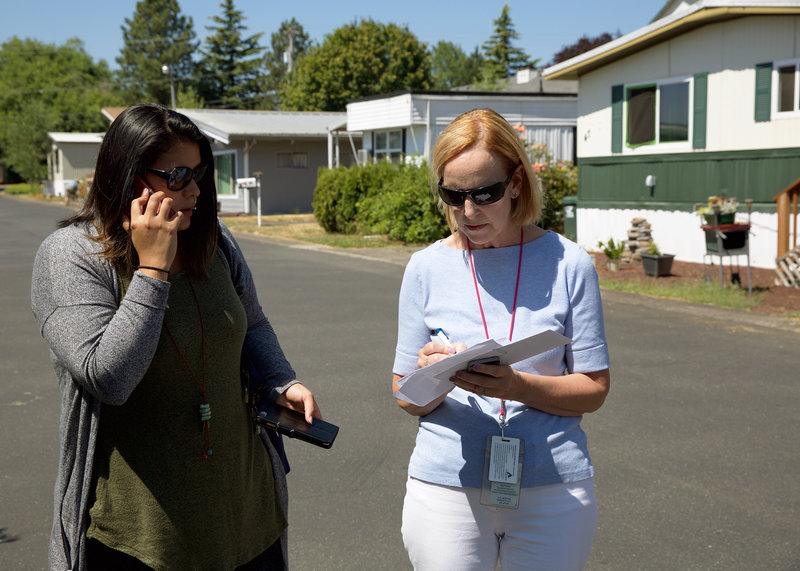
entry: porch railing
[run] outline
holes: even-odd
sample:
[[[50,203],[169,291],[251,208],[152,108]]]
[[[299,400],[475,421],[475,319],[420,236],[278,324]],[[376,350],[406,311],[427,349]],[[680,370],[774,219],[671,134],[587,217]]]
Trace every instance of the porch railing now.
[[[778,227],[778,236],[776,268],[780,281],[785,285],[789,285],[800,288],[800,250],[797,245],[798,233],[798,197],[800,197],[800,179],[798,179],[772,199],[777,203]]]

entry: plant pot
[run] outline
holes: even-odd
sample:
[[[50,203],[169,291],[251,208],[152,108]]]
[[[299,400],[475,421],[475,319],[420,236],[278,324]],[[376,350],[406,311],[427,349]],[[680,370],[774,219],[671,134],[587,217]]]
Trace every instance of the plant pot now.
[[[720,213],[718,216],[718,222],[720,225],[725,224],[730,224],[734,223],[735,217],[735,213]],[[714,214],[705,214],[703,215],[707,225],[714,226],[715,224],[715,218]]]
[[[610,271],[618,271],[619,269],[619,259],[608,259],[606,263],[607,269]]]
[[[656,255],[643,253],[641,255],[644,271],[646,275],[656,277],[669,275],[673,261],[675,255],[665,254]]]

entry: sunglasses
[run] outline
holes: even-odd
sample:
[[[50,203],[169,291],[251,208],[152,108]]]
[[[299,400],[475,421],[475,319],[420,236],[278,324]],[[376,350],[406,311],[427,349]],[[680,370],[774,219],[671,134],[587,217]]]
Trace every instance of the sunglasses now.
[[[506,180],[468,190],[451,189],[443,186],[443,176],[438,183],[438,192],[440,197],[444,203],[450,206],[457,207],[463,206],[468,196],[475,205],[481,206],[491,204],[502,199],[515,171],[513,171]]]
[[[170,171],[166,171],[148,167],[145,170],[154,174],[167,181],[167,187],[169,190],[176,191],[182,190],[188,186],[192,180],[199,181],[205,176],[207,166],[203,164],[195,169],[184,166],[173,167]]]

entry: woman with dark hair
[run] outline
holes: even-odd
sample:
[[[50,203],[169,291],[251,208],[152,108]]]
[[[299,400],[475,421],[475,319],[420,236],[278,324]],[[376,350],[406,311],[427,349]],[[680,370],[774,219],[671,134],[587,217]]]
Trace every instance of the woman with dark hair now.
[[[403,540],[415,570],[495,570],[498,560],[503,570],[541,569],[580,570],[589,557],[597,520],[592,468],[580,415],[600,408],[611,384],[597,274],[587,253],[575,243],[535,225],[541,215],[541,190],[518,134],[501,115],[489,109],[475,109],[456,118],[436,140],[431,167],[432,184],[453,233],[412,256],[406,269],[399,298],[398,339],[393,370],[393,390],[398,391],[403,376],[489,338],[516,340],[550,329],[572,340],[569,344],[516,363],[475,365],[452,376],[450,391],[424,406],[398,400],[401,409],[419,418],[419,431],[410,461],[402,525]]]
[[[156,104],[139,104],[128,108],[113,121],[101,144],[94,179],[82,209],[42,243],[35,259],[32,283],[32,309],[49,349],[62,392],[61,445],[49,563],[53,569],[286,569],[286,473],[272,446],[255,433],[240,376],[243,354],[264,384],[255,388],[258,396],[305,413],[306,419],[322,418],[311,391],[298,382],[258,301],[251,273],[233,236],[217,217],[212,151],[208,140],[186,116]]]

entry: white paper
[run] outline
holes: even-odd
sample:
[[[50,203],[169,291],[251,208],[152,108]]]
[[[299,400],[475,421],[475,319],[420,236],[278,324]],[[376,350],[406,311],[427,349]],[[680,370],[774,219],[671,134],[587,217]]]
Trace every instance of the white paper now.
[[[552,331],[548,330],[538,334],[510,343],[505,338],[487,340],[465,350],[404,376],[397,383],[401,388],[394,393],[395,398],[423,407],[447,392],[454,386],[450,379],[457,371],[466,369],[469,362],[475,359],[498,356],[502,364],[513,364],[536,355],[556,348],[571,342],[571,339]]]

